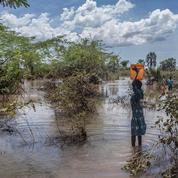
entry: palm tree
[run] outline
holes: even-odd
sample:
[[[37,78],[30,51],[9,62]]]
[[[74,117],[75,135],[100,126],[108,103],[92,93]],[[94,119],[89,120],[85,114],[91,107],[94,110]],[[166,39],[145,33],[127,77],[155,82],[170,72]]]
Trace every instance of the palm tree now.
[[[0,0],[0,5],[2,5],[4,7],[17,8],[21,6],[28,7],[29,7],[29,5],[27,1],[28,0]]]
[[[156,56],[155,52],[149,52],[151,53],[147,54],[146,59],[146,63],[149,68],[156,67],[157,62],[156,61],[157,56]]]

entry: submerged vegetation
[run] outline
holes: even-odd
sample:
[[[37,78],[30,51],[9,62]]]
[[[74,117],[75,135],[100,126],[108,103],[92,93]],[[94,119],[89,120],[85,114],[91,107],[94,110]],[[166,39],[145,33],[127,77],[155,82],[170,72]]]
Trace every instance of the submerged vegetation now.
[[[66,77],[60,85],[52,89],[54,90],[52,92],[49,96],[50,101],[52,101],[58,113],[63,113],[67,119],[68,124],[71,126],[70,131],[70,133],[67,133],[69,138],[70,136],[74,141],[74,137],[79,141],[85,140],[87,135],[86,130],[86,122],[89,117],[96,112],[96,103],[95,96],[96,98],[98,92],[97,90],[97,86],[96,86],[92,83],[90,83],[89,75],[82,73],[76,73],[68,77]],[[64,135],[66,133],[63,133],[63,137]]]
[[[77,44],[73,43],[67,47],[64,51],[60,61],[59,60],[60,66],[60,70],[56,73],[60,73],[60,78],[62,79],[62,83],[57,84],[54,90],[51,94],[49,92],[49,100],[56,104],[56,109],[68,116],[70,124],[71,122],[72,137],[73,139],[73,135],[80,136],[86,139],[86,135],[85,124],[87,117],[96,112],[95,98],[98,94],[98,90],[97,84],[99,83],[100,79],[105,77],[106,73],[106,69],[105,60],[108,59],[108,55],[102,52],[97,42],[92,42],[85,40]]]
[[[103,51],[101,43],[84,39],[77,43],[65,41],[62,37],[57,37],[46,41],[36,42],[34,38],[26,38],[10,30],[2,25],[0,25],[0,91],[1,99],[0,112],[9,115],[14,116],[16,110],[30,103],[30,102],[23,103],[18,101],[19,96],[23,95],[23,81],[27,79],[32,79],[45,78],[49,79],[45,92],[48,98],[58,113],[65,115],[70,126],[71,133],[66,136],[73,141],[81,142],[87,139],[86,122],[91,119],[93,114],[97,112],[96,107],[98,94],[98,85],[103,80],[109,80],[129,73],[127,66],[129,61],[121,61],[120,57]],[[156,123],[162,134],[159,136],[157,145],[163,145],[170,158],[170,167],[166,171],[162,172],[163,177],[177,177],[177,172],[178,139],[178,130],[177,97],[169,96],[165,101],[162,109],[165,110],[169,117],[166,121],[163,117]],[[154,156],[152,152],[140,153],[133,157],[124,168],[133,175],[141,174],[143,172],[152,165]],[[146,61],[149,66],[149,72],[147,75],[148,79],[152,77],[158,82],[162,79],[161,69],[155,69],[156,61],[156,53],[150,53],[147,57]],[[171,62],[170,70],[176,67]],[[167,59],[165,62],[161,63],[163,68],[166,64]]]
[[[147,151],[143,152],[139,151],[138,152],[133,155],[133,156],[122,169],[129,172],[132,176],[144,175],[142,174],[145,173],[148,168],[150,168],[151,164],[151,161],[149,161],[153,158],[151,154]]]
[[[129,61],[123,60],[118,56],[105,52],[100,42],[84,39],[77,43],[67,41],[62,37],[57,37],[44,41],[37,42],[34,38],[26,38],[15,32],[0,24],[0,114],[4,115],[8,115],[12,117],[16,114],[16,110],[31,103],[31,101],[23,102],[19,102],[19,96],[23,96],[23,84],[24,80],[33,79],[50,79],[46,85],[46,95],[48,99],[52,104],[57,112],[64,115],[71,128],[71,132],[68,136],[74,141],[80,142],[87,139],[86,122],[91,119],[93,114],[97,112],[96,106],[99,94],[98,86],[103,80],[118,79],[120,75],[127,76],[129,72],[128,65]],[[178,97],[169,95],[159,108],[166,111],[168,118],[160,118],[154,125],[160,129],[160,133],[156,146],[150,149],[151,151],[136,153],[128,162],[124,169],[134,175],[142,174],[154,163],[155,157],[153,150],[162,146],[168,158],[169,165],[161,173],[164,178],[176,178],[178,175]],[[144,63],[148,66],[147,78],[151,84],[155,81],[158,82],[162,79],[162,71],[166,70],[171,75],[176,69],[176,60],[172,57],[161,62],[160,68],[155,69],[157,64],[155,52],[150,52],[146,57],[145,63],[142,58],[137,62]],[[16,8],[22,6],[28,7],[29,6],[26,0],[19,0],[15,1],[5,0],[0,0],[0,4]]]
[[[162,144],[165,149],[166,154],[168,154],[169,158],[169,166],[166,170],[162,172],[163,177],[170,177],[174,178],[178,177],[178,100],[177,96],[173,95],[172,96],[168,96],[167,100],[163,104],[161,109],[164,109],[168,116],[168,118],[166,119],[162,118],[160,119],[155,123],[156,125],[160,130],[162,134],[160,135],[159,139],[159,143]]]
[[[1,47],[0,54],[0,93],[2,99],[1,111],[5,113],[10,110],[14,113],[18,106],[18,99],[20,95],[23,95],[23,81],[27,79],[50,78],[52,82],[59,79],[63,82],[58,84],[53,88],[53,92],[49,91],[45,91],[49,94],[49,100],[54,103],[55,102],[56,110],[63,112],[70,118],[73,124],[72,129],[80,131],[75,135],[81,134],[86,135],[85,126],[85,121],[88,115],[96,111],[95,102],[95,98],[97,95],[97,84],[103,79],[108,78],[108,74],[110,71],[117,73],[119,64],[119,58],[103,51],[99,42],[90,41],[86,39],[81,41],[80,43],[71,43],[66,41],[61,37],[57,37],[50,40],[35,43],[34,38],[28,38],[21,36],[18,34],[1,25],[0,32]],[[12,108],[12,98],[14,98],[14,103]]]

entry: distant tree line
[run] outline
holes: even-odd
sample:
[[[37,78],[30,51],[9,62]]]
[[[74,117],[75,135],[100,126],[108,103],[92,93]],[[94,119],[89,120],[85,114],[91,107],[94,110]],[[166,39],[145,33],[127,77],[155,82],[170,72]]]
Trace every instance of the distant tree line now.
[[[160,62],[160,66],[161,70],[168,71],[176,70],[176,59],[172,58],[167,58],[169,59],[166,59]]]
[[[137,63],[139,63],[143,64],[150,69],[156,68],[156,66],[161,70],[168,71],[172,71],[176,70],[176,59],[174,58],[168,58],[164,60],[161,61],[159,66],[157,66],[157,56],[155,52],[151,52],[147,54],[145,60],[143,59],[139,59]]]

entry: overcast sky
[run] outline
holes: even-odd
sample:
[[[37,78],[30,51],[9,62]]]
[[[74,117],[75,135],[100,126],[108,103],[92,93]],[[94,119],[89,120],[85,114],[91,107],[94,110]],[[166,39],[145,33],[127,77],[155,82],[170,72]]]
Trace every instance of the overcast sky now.
[[[109,50],[121,56],[123,60],[130,60],[131,63],[136,61],[141,58],[144,59],[147,53],[151,51],[155,51],[158,57],[158,60],[162,60],[169,57],[174,57],[178,60],[178,0],[118,0],[58,0],[29,0],[30,7],[26,9],[26,8],[13,9],[0,7],[0,18],[2,23],[25,36],[35,36],[39,40],[43,40],[60,35],[66,35],[66,38],[73,41],[77,41],[81,38],[90,38],[96,40],[102,40]]]

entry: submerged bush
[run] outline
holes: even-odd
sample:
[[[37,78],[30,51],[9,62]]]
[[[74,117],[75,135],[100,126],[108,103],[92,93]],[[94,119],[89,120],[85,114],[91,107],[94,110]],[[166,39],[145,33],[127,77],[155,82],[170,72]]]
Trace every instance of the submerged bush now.
[[[56,67],[59,71],[57,72],[62,81],[59,85],[52,83],[50,87],[50,92],[47,92],[50,100],[55,104],[56,109],[67,116],[68,120],[71,124],[72,135],[81,135],[86,136],[85,122],[89,115],[94,113],[96,110],[95,98],[97,95],[97,86],[106,73],[106,67],[105,63],[108,56],[102,50],[98,42],[91,41],[87,40],[82,40],[81,42],[68,44],[66,48],[60,54],[60,59],[54,63],[56,63]]]
[[[97,86],[90,82],[90,75],[89,75],[85,73],[75,73],[69,77],[63,79],[62,83],[59,84],[59,86],[54,85],[54,84],[50,85],[50,89],[53,88],[53,89],[50,95],[48,92],[50,101],[51,101],[55,104],[55,108],[59,111],[65,114],[65,115],[68,119],[68,120],[71,124],[72,135],[81,135],[86,136],[85,123],[85,122],[89,115],[95,113],[96,109],[96,103],[95,98],[98,94]]]
[[[93,97],[95,97],[97,92],[95,86],[91,83],[89,81],[89,76],[86,74],[80,73],[76,73],[78,74],[73,74],[73,75],[69,77],[64,79],[62,84],[58,87],[60,105],[61,109],[67,113],[70,117],[76,114],[79,114],[80,112],[91,113],[95,111],[95,106],[93,102]]]
[[[151,154],[148,152],[141,152],[141,151],[134,154],[134,156],[128,161],[127,162],[127,163],[122,169],[129,172],[130,174],[130,175],[134,176],[142,174],[151,166],[151,162],[150,161],[152,158]]]

